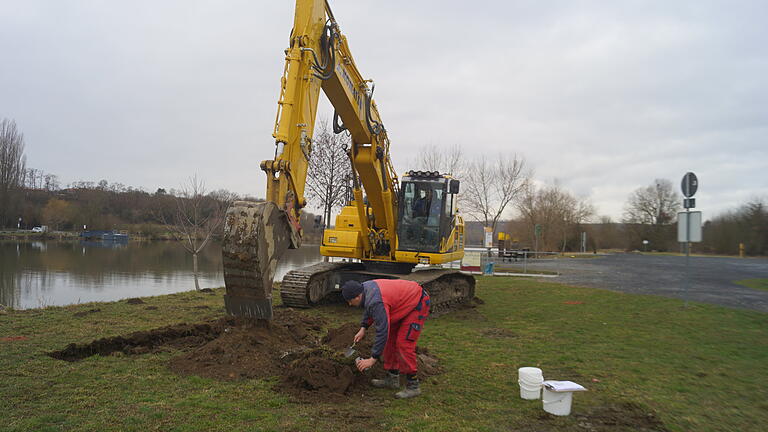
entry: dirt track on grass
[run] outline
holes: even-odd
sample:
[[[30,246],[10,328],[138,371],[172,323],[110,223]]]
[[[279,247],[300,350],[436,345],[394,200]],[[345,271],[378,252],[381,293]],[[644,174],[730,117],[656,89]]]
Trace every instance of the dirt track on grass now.
[[[61,350],[48,353],[51,357],[67,361],[77,361],[93,355],[137,355],[176,350],[183,352],[169,360],[169,369],[181,375],[194,375],[221,380],[237,380],[279,376],[276,390],[290,394],[303,401],[326,401],[330,398],[364,396],[370,392],[369,379],[384,374],[380,366],[361,374],[354,366],[354,358],[345,358],[342,353],[350,344],[359,327],[356,323],[350,323],[323,331],[326,321],[291,309],[276,310],[274,320],[268,325],[246,320],[229,317],[201,323],[184,323],[126,335],[100,339],[84,344],[71,344]],[[427,377],[441,372],[438,359],[428,353],[426,349],[418,348],[417,355],[420,377]],[[360,356],[369,356],[373,339],[372,333],[355,346]]]

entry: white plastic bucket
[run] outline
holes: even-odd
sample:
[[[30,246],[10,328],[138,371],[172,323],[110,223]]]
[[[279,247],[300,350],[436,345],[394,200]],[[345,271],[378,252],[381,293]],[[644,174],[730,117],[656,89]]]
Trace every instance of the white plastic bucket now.
[[[531,400],[539,399],[541,396],[541,391],[543,380],[543,375],[541,369],[530,367],[523,367],[518,369],[519,376],[518,383],[520,387],[520,395],[522,399]]]
[[[544,387],[543,392],[542,401],[544,410],[554,415],[562,416],[566,416],[570,414],[572,402],[572,396],[573,392],[569,391],[563,392],[553,392]]]
[[[531,400],[535,400],[540,398],[541,392],[541,386],[527,386],[524,382],[519,382],[520,388],[520,395],[522,399]]]

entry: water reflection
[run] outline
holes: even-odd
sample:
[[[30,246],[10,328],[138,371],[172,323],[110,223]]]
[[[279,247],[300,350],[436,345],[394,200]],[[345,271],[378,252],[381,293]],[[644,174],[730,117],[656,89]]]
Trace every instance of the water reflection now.
[[[106,242],[36,242],[23,243],[9,242],[0,242],[0,304],[20,308],[30,308],[96,301],[108,301],[124,298],[163,294],[194,289],[194,280],[191,272],[192,258],[178,244],[171,242],[124,243]],[[223,287],[223,278],[220,246],[212,243],[201,253],[199,263],[201,287]],[[288,251],[287,256],[280,262],[276,271],[276,279],[280,280],[291,269],[315,263],[321,260],[317,246],[305,246],[300,249]]]

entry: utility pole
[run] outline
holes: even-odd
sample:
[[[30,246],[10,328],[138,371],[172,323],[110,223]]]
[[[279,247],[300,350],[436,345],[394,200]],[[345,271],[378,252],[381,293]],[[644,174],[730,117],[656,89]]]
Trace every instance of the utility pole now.
[[[534,257],[536,258],[538,255],[538,243],[540,235],[541,235],[542,227],[540,224],[535,224],[535,240]]]

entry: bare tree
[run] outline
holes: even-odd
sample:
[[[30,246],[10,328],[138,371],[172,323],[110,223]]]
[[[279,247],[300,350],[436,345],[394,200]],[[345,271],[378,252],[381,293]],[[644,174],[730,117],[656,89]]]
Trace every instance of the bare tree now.
[[[535,240],[535,225],[542,225],[542,231],[539,246],[544,249],[565,251],[568,244],[569,238],[577,238],[580,231],[579,227],[593,217],[595,212],[591,203],[585,199],[580,199],[562,188],[558,183],[540,188],[529,182],[524,189],[521,199],[517,202],[517,207],[524,220],[527,233],[534,242]]]
[[[681,196],[673,190],[672,183],[666,179],[656,179],[653,184],[646,187],[635,190],[630,196],[625,207],[624,222],[627,223],[657,225],[662,225],[672,223],[676,214],[680,209]]]
[[[46,174],[44,178],[44,186],[45,190],[50,191],[56,191],[58,190],[60,186],[58,178],[58,176],[53,174]]]
[[[15,121],[6,119],[0,120],[0,226],[7,226],[10,219],[17,215],[12,214],[17,205],[17,192],[23,186],[26,170],[25,168],[26,158],[24,154],[24,145],[23,134],[18,132]]]
[[[673,235],[668,226],[675,222],[675,216],[681,206],[681,196],[673,190],[672,183],[666,179],[656,179],[652,185],[635,190],[630,196],[626,204],[623,221],[628,229],[631,238],[629,243],[639,248],[639,243],[643,240],[649,240],[653,249],[664,250],[670,247],[674,243],[670,240]]]
[[[483,222],[485,227],[490,227],[495,231],[498,222],[507,208],[522,192],[527,181],[527,175],[524,171],[525,163],[524,159],[515,155],[508,156],[501,154],[490,161],[483,155],[469,163],[463,183],[463,190],[461,194],[462,211],[476,220]]]
[[[416,165],[416,169],[430,171],[436,171],[450,175],[456,178],[462,178],[465,170],[465,163],[462,150],[460,146],[456,144],[448,147],[439,146],[434,144],[429,144],[419,149],[417,156]]]
[[[351,164],[348,156],[344,149],[345,145],[349,146],[350,138],[346,133],[334,134],[330,129],[326,120],[319,124],[319,129],[314,138],[312,150],[309,160],[309,166],[306,184],[306,194],[308,198],[322,208],[326,227],[330,226],[331,213],[335,209],[345,205],[348,182],[351,177]]]
[[[208,243],[216,231],[224,221],[224,215],[231,201],[221,201],[221,194],[214,196],[206,195],[205,183],[194,174],[177,192],[174,197],[175,207],[172,222],[167,221],[166,217],[161,215],[163,222],[169,229],[173,235],[193,257],[193,270],[196,291],[200,289],[198,278],[198,254]],[[227,195],[224,199],[229,199],[232,195]]]

